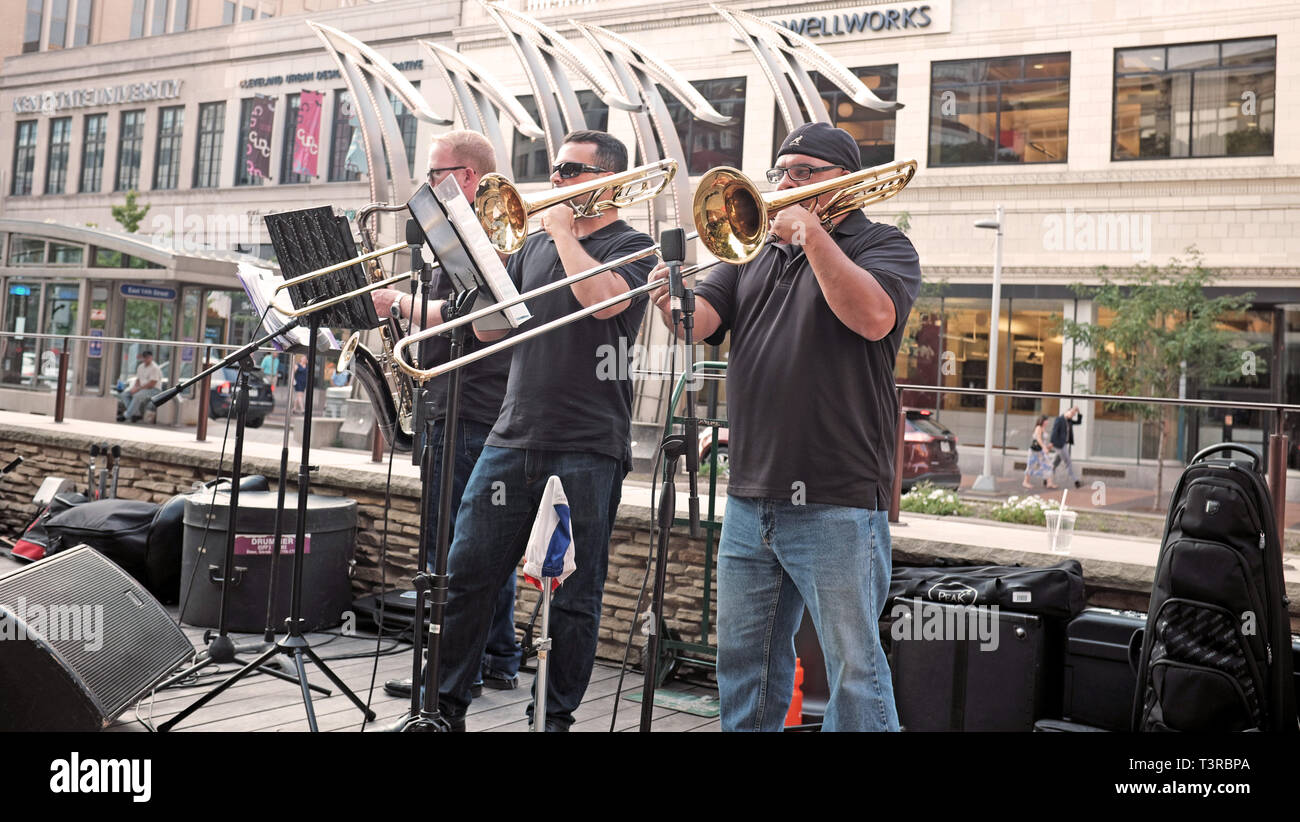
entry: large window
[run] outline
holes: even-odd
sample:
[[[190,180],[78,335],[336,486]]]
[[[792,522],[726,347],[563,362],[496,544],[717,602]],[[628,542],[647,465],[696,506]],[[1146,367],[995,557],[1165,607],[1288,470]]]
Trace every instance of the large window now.
[[[32,194],[38,121],[24,121],[17,124],[14,159],[13,178],[11,193],[15,195],[27,195]]]
[[[22,50],[23,53],[39,51],[42,25],[43,21],[43,0],[27,0]]]
[[[47,49],[56,50],[64,48],[66,44],[68,24],[69,0],[51,0],[51,21]]]
[[[223,25],[232,25],[235,21],[237,3],[232,0],[224,0],[223,5],[223,14],[222,21]]]
[[[512,159],[512,168],[516,182],[537,182],[549,180],[551,172],[545,139],[528,139],[515,132]],[[576,92],[581,112],[588,128],[607,131],[608,119],[608,106],[593,92],[585,89]],[[518,96],[519,103],[537,123],[543,122],[533,95]]]
[[[350,94],[345,90],[336,90],[334,96],[334,113],[331,134],[331,158],[329,176],[329,181],[355,181],[360,179],[360,172],[367,166],[360,138],[358,121],[354,112]]]
[[[882,112],[857,105],[829,79],[816,72],[811,72],[811,76],[830,116],[832,124],[849,132],[859,144],[861,167],[865,168],[891,162],[894,158],[896,112]],[[853,70],[857,77],[883,100],[892,101],[897,98],[897,65],[866,67]],[[773,151],[777,150],[788,134],[784,120],[778,111],[775,116]],[[797,101],[802,111],[802,101]]]
[[[733,118],[731,125],[720,126],[698,120],[675,98],[661,90],[687,160],[689,174],[700,174],[719,165],[742,167],[746,79],[739,77],[713,80],[695,81],[691,84],[722,114]]]
[[[133,0],[130,22],[130,39],[136,39],[144,36],[146,19],[146,0]]]
[[[236,169],[235,186],[256,185],[261,185],[264,179],[259,175],[252,175],[249,170],[249,162],[246,154],[252,117],[253,108],[256,102],[256,98],[248,98],[241,101],[239,128],[239,135],[236,148]]]
[[[220,173],[225,112],[225,102],[220,102],[201,104],[199,108],[199,128],[196,151],[194,173],[194,188],[216,187],[220,185]]]
[[[929,162],[930,166],[982,164],[1064,162],[1068,157],[1069,53],[940,62],[932,63]]]
[[[1183,157],[1205,157],[1273,154],[1276,66],[1276,40],[1271,38],[1117,50],[1115,54],[1115,103],[1112,156],[1113,160]]]
[[[89,45],[90,26],[93,6],[93,0],[77,0],[76,13],[73,29],[73,47]]]
[[[175,9],[173,17],[172,32],[182,32],[188,30],[192,16],[191,9],[194,0],[175,0]]]
[[[95,193],[101,191],[106,133],[106,114],[86,115],[84,122],[83,147],[80,191],[84,193]]]
[[[300,95],[296,93],[286,96],[286,112],[284,122],[284,138],[282,142],[282,149],[280,183],[287,184],[307,183],[311,181],[311,177],[307,175],[294,173],[293,168],[293,159],[296,148],[296,133],[298,128]]]
[[[405,108],[404,104],[389,90],[388,97],[395,113],[408,164],[411,168],[412,178],[418,180],[423,178],[425,169],[417,166],[415,161],[417,133],[417,121],[415,115]],[[412,81],[412,85],[419,89],[419,81]]]
[[[144,130],[144,110],[122,112],[121,118],[115,191],[138,189]]]
[[[155,162],[154,189],[175,189],[178,182],[181,154],[184,106],[160,108],[157,147]]]
[[[150,30],[150,35],[160,35],[166,33],[166,26],[168,15],[168,9],[170,5],[170,0],[153,0],[153,9],[152,22]]]
[[[51,119],[50,141],[47,160],[47,174],[45,186],[45,194],[64,194],[66,189],[66,180],[71,134],[71,117]]]

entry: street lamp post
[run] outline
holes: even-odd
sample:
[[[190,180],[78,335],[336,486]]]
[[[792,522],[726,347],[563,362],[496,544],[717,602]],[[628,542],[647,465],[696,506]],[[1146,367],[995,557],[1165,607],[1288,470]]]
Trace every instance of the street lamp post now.
[[[987,388],[996,389],[1000,316],[1003,227],[1004,207],[997,205],[995,220],[980,220],[974,224],[976,228],[996,230],[992,290],[992,308],[990,317],[989,354],[987,373]],[[986,412],[982,471],[972,486],[972,490],[982,492],[995,492],[996,484],[992,472],[992,445],[995,411],[995,397],[990,393],[986,398]]]

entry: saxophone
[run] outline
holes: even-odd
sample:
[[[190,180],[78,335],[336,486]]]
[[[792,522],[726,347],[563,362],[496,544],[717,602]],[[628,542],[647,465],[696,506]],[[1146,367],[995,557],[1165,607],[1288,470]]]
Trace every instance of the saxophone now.
[[[413,381],[394,365],[394,346],[401,333],[400,324],[393,317],[386,317],[378,330],[383,348],[381,355],[377,357],[359,342],[359,333],[354,332],[344,344],[337,367],[341,371],[352,370],[364,388],[376,417],[377,422],[387,441],[400,451],[409,452],[413,448],[414,402],[415,393]],[[368,253],[376,250],[373,234],[366,226],[366,220],[381,211],[406,211],[406,206],[390,206],[380,203],[372,203],[359,210],[356,218],[362,245]],[[377,259],[372,261],[368,273],[372,283],[384,278],[383,268]]]

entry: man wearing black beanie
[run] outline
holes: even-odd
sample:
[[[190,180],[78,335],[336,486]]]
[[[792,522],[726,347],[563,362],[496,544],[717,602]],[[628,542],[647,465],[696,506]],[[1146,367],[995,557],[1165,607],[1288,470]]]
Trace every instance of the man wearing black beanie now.
[[[918,255],[909,240],[893,226],[872,222],[855,210],[824,227],[819,215],[835,192],[831,191],[780,210],[771,222],[769,241],[756,258],[742,265],[718,264],[696,288],[697,335],[716,345],[732,332],[727,378],[730,478],[718,558],[718,679],[724,730],[780,731],[791,699],[795,664],[793,638],[807,603],[826,659],[829,694],[823,730],[898,730],[890,673],[876,627],[890,583],[891,553],[887,515],[892,483],[898,403],[893,376],[894,361],[921,278]],[[859,148],[849,133],[822,122],[798,126],[784,141],[767,178],[782,190],[824,181],[859,170]],[[671,317],[666,286],[652,296],[670,328]],[[667,277],[662,265],[651,279]]]

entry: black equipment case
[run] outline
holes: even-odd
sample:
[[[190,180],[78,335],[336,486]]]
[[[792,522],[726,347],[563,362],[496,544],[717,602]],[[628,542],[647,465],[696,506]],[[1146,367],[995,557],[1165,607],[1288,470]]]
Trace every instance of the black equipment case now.
[[[1158,560],[1139,666],[1131,727],[1139,731],[1293,731],[1297,730],[1290,631],[1283,582],[1281,549],[1272,502],[1261,473],[1258,454],[1242,445],[1227,443],[1204,449],[1192,459],[1174,488]],[[1215,452],[1228,452],[1229,458],[1210,459]],[[1232,458],[1235,451],[1249,458]]]
[[[1146,613],[1103,608],[1087,608],[1067,625],[1063,680],[1062,719],[1110,731],[1129,730],[1136,683],[1137,658],[1147,617]]]
[[[1048,621],[1041,616],[900,598],[886,608],[880,627],[892,670],[895,700],[903,731],[1032,731],[1036,718],[1055,715],[1053,703],[1053,655]],[[927,635],[926,623],[940,623],[951,627],[964,622],[967,639],[933,638]]]

